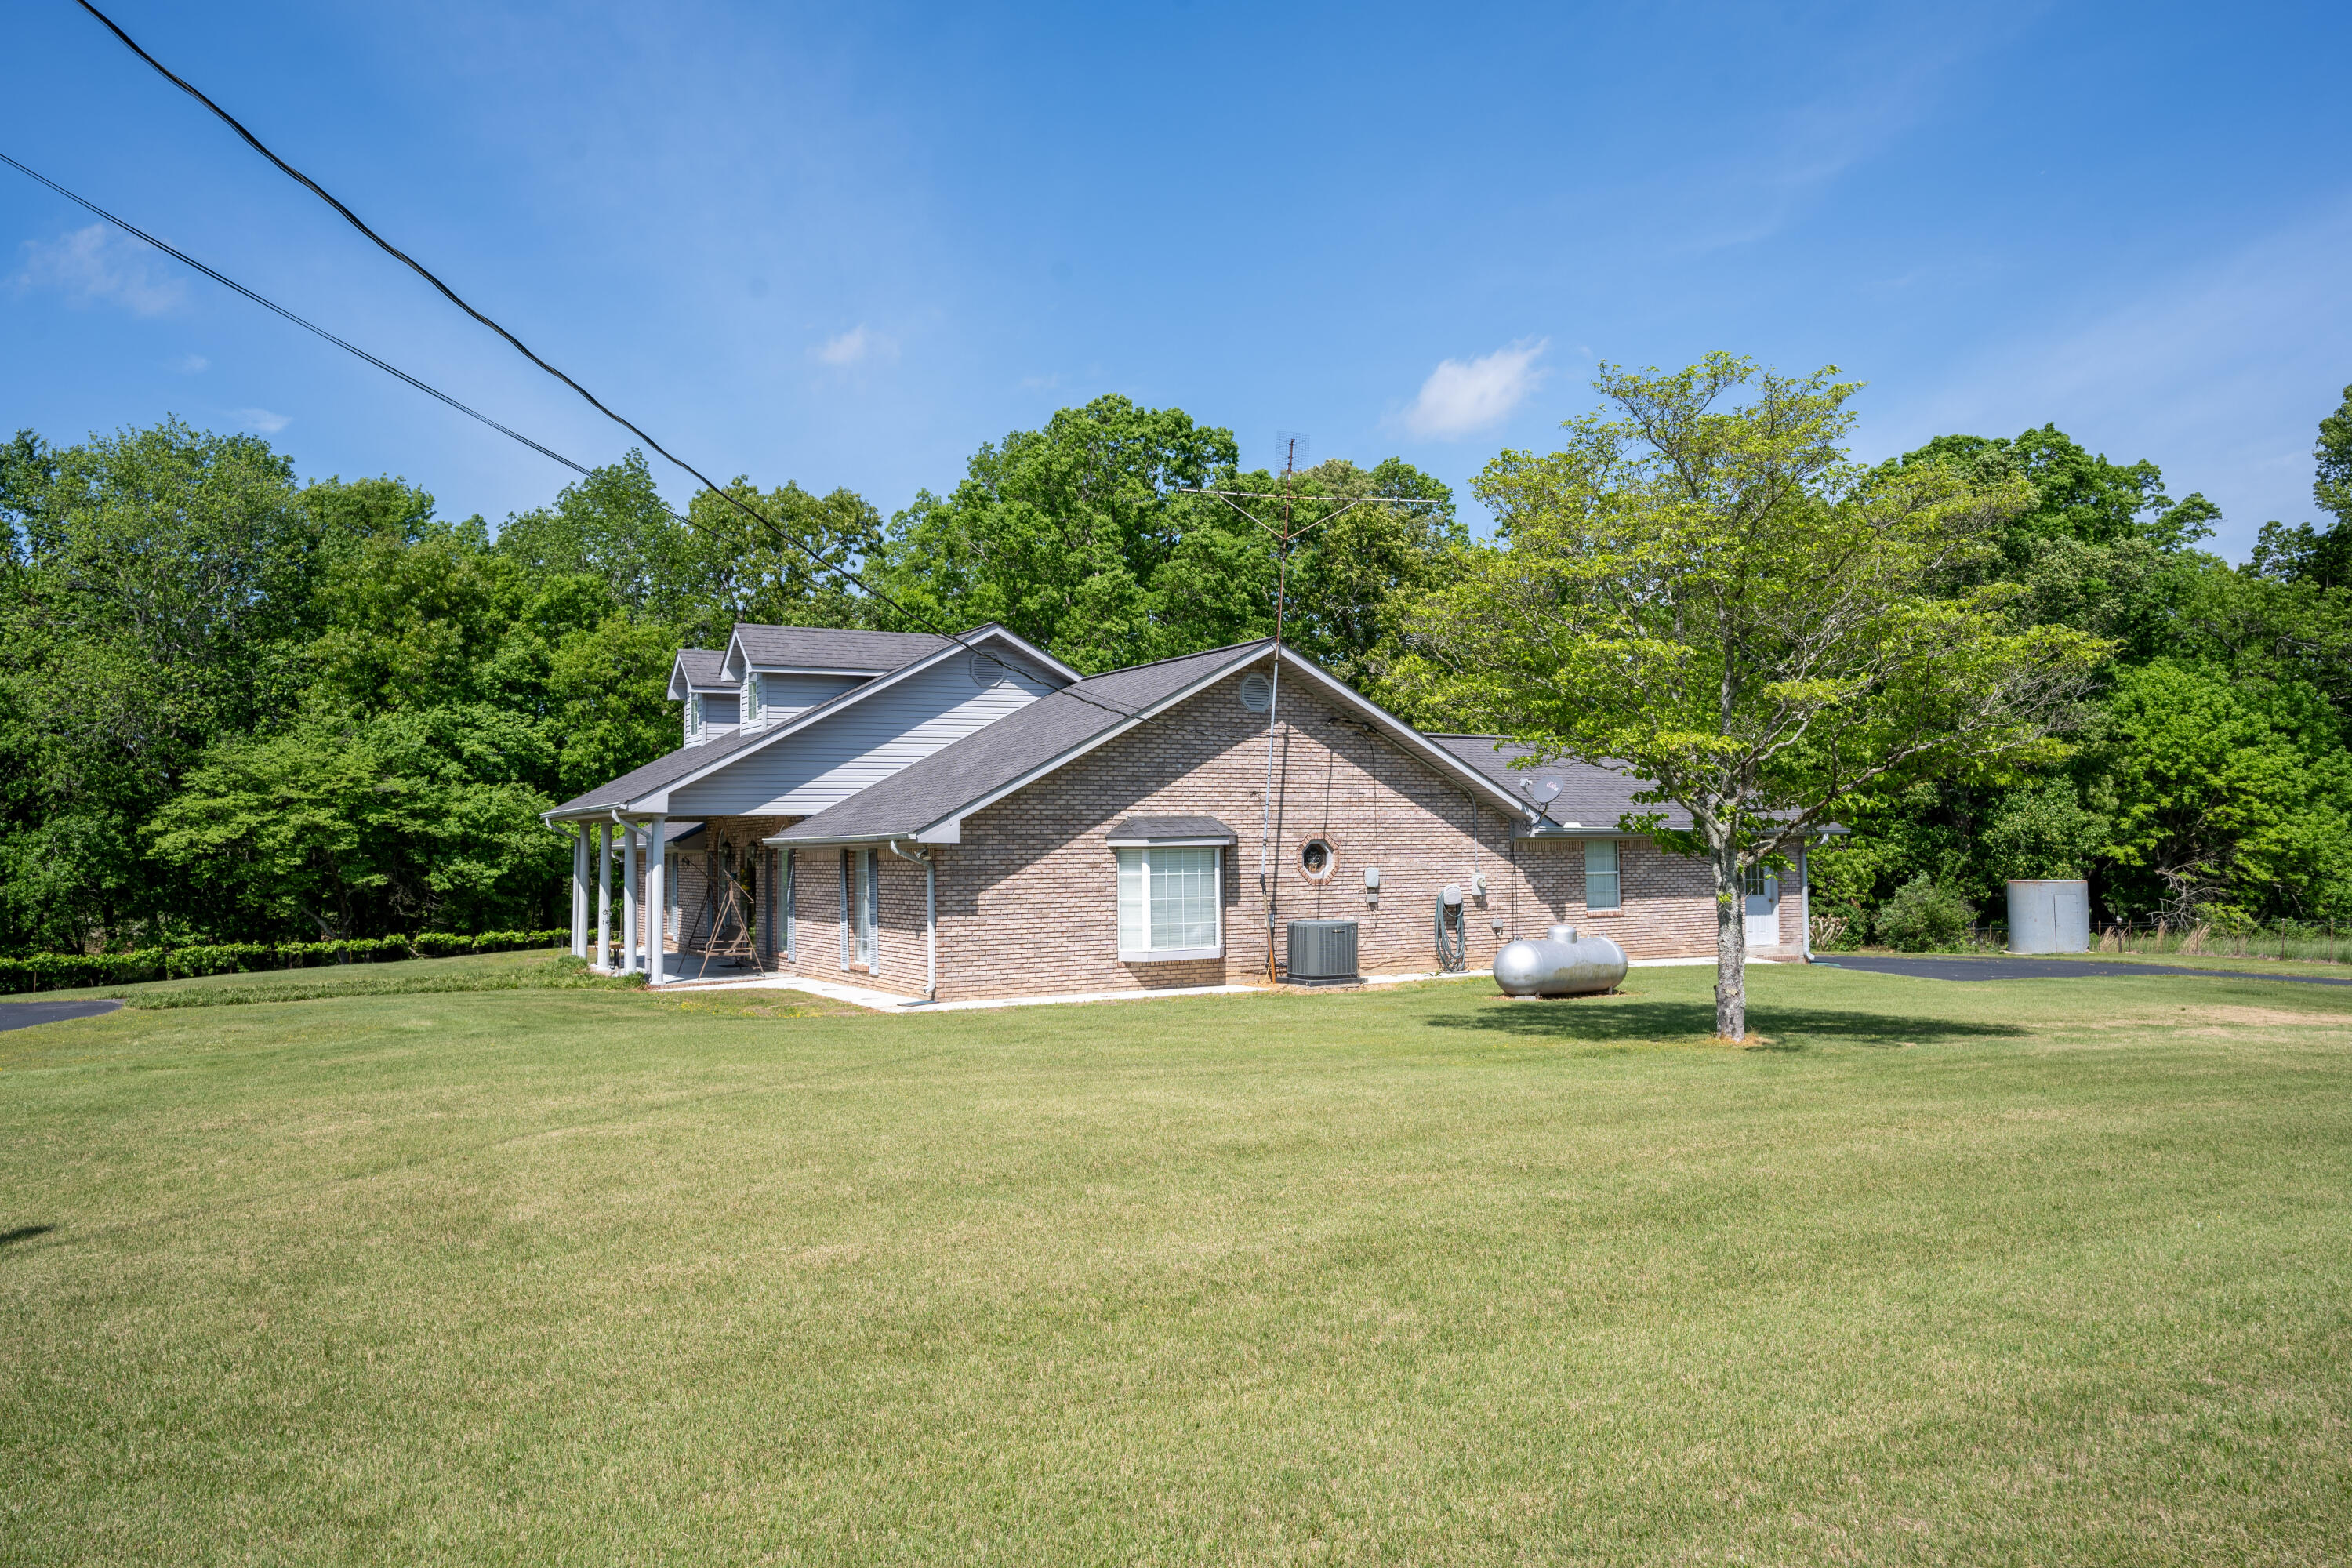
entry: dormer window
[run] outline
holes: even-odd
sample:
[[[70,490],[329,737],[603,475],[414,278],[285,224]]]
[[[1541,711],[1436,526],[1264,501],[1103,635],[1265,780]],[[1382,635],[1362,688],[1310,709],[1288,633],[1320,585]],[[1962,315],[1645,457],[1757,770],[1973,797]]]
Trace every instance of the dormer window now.
[[[761,721],[762,714],[761,693],[761,677],[757,671],[746,673],[741,689],[741,708],[744,724],[756,724]]]
[[[691,746],[722,737],[736,728],[739,698],[733,691],[690,692],[684,702],[685,744]]]

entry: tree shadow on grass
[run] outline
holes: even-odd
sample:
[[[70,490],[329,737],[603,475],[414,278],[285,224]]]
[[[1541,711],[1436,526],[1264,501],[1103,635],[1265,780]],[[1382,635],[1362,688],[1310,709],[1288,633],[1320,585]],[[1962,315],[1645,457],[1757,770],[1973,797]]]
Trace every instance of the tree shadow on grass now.
[[[0,1232],[0,1247],[33,1239],[54,1231],[57,1227],[51,1225],[40,1224],[21,1226]]]
[[[1475,1012],[1429,1019],[1429,1026],[1569,1045],[1621,1046],[1712,1038],[1716,1026],[1712,1003],[1595,998],[1568,998],[1485,1006]],[[2015,1026],[1838,1009],[1775,1006],[1751,1009],[1748,1017],[1751,1037],[1763,1037],[1758,1048],[1795,1051],[1818,1044],[1846,1043],[1884,1048],[1958,1040],[2026,1038],[2032,1031]]]

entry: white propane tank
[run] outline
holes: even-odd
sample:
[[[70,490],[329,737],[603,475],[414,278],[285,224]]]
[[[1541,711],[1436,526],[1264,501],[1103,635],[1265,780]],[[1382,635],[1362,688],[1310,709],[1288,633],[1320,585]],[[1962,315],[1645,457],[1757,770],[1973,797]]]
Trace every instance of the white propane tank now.
[[[1508,943],[1498,952],[1493,965],[1494,979],[1504,993],[1513,996],[1561,996],[1606,993],[1622,982],[1627,972],[1627,956],[1614,942],[1600,936],[1579,939],[1574,925],[1554,925],[1545,939],[1524,939]]]

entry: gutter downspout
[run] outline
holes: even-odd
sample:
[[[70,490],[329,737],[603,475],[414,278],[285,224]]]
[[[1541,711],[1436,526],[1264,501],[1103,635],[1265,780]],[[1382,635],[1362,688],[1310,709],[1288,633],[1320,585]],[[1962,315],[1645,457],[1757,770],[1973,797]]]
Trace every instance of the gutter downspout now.
[[[927,848],[920,854],[911,854],[901,848],[898,839],[890,839],[886,846],[894,856],[924,867],[926,874],[927,958],[927,980],[924,1001],[928,1003],[936,1001],[938,973],[936,899],[936,865],[933,852]]]
[[[1808,845],[1801,843],[1798,847],[1798,876],[1801,903],[1801,921],[1803,962],[1809,965],[1814,962],[1811,936],[1811,890]]]

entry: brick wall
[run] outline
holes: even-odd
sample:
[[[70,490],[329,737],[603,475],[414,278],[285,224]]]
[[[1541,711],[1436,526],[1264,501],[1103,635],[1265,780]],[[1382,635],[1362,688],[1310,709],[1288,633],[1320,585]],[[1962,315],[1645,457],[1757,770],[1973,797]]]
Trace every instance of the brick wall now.
[[[923,868],[879,847],[874,849],[878,874],[876,960],[871,968],[856,962],[844,965],[844,856],[857,853],[832,847],[811,847],[793,851],[794,956],[779,952],[784,922],[782,904],[764,946],[766,965],[772,971],[918,996],[925,989],[927,959],[926,875]],[[761,836],[774,834],[799,818],[763,819]]]
[[[1264,982],[1268,938],[1257,881],[1266,764],[1265,717],[1241,706],[1237,675],[965,821],[960,845],[938,847],[940,999]],[[1432,918],[1438,889],[1486,873],[1489,893],[1466,904],[1471,967],[1487,968],[1501,943],[1567,921],[1612,937],[1634,958],[1710,954],[1716,939],[1712,897],[1706,868],[1629,840],[1621,850],[1622,910],[1588,913],[1583,907],[1583,854],[1580,840],[1513,841],[1505,816],[1340,710],[1286,682],[1273,862],[1282,920],[1343,917],[1360,921],[1360,961],[1365,973],[1426,972],[1436,967]],[[1137,815],[1213,815],[1237,832],[1240,842],[1223,855],[1224,958],[1181,963],[1121,963],[1117,952],[1117,866],[1106,837],[1119,819]],[[900,861],[912,904],[886,896],[885,985],[897,991],[921,987],[921,870]],[[1338,851],[1328,880],[1307,879],[1298,852],[1317,837]],[[911,907],[912,941],[891,942],[892,910]],[[1366,900],[1362,871],[1372,865],[1382,872],[1378,902]]]

